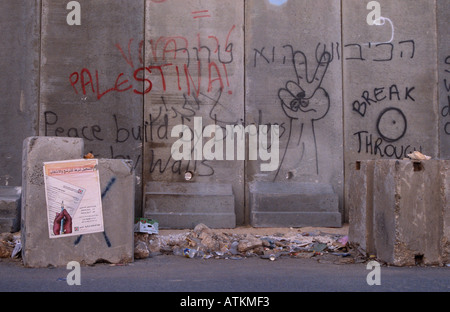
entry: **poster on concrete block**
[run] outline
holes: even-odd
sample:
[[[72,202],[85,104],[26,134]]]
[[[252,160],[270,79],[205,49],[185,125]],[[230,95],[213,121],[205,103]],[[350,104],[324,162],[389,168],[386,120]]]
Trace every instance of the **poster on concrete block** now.
[[[103,217],[100,184],[98,168],[98,160],[94,159],[87,160],[75,160],[51,162],[44,163],[45,190],[46,196],[48,225],[50,238],[57,238],[102,232],[104,231]]]

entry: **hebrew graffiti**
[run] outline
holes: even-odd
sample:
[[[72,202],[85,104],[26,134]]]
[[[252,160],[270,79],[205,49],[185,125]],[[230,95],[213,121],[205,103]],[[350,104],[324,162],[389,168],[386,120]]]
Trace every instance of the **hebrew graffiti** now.
[[[347,61],[356,61],[389,62],[401,59],[414,59],[416,55],[416,41],[411,39],[409,40],[404,40],[396,42],[369,43],[365,44],[355,43],[349,43],[344,45],[344,48],[349,55],[344,59]]]

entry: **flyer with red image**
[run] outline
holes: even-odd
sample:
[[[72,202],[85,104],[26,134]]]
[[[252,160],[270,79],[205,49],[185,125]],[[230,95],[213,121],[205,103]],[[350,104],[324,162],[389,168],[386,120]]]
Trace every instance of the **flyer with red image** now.
[[[50,238],[56,238],[103,232],[104,228],[101,197],[100,182],[98,168],[98,160],[94,159],[75,160],[51,162],[44,163],[45,192],[46,194],[48,225]]]

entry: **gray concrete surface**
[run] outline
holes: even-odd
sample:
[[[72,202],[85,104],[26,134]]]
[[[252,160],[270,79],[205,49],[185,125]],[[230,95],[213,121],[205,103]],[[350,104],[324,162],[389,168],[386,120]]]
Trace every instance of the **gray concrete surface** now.
[[[192,153],[191,160],[185,159],[176,162],[171,156],[171,146],[179,137],[171,138],[171,131],[174,126],[184,124],[191,128],[194,134],[193,141],[203,137],[194,127],[194,117],[201,118],[200,132],[207,126],[216,124],[224,129],[227,124],[240,124],[244,122],[244,20],[244,1],[240,0],[211,1],[207,2],[196,0],[174,0],[170,1],[146,1],[146,22],[145,65],[151,67],[151,72],[147,71],[145,76],[152,84],[151,90],[146,91],[150,83],[145,83],[144,97],[145,105],[145,120],[149,134],[144,143],[144,180],[158,182],[186,183],[183,175],[189,170],[194,176],[192,182],[212,184],[228,184],[232,186],[235,199],[236,219],[235,223],[241,224],[245,223],[244,208],[244,161],[207,160]],[[192,149],[197,148],[202,149],[210,138],[206,137],[195,146],[192,141]],[[186,212],[195,209],[195,204],[185,202]],[[151,207],[144,206],[143,214],[151,213]],[[172,201],[171,195],[167,195],[167,200]],[[225,140],[215,138],[220,143]],[[177,228],[179,222],[172,225]],[[205,219],[211,218],[205,214]],[[144,188],[144,192],[151,191]]]
[[[227,184],[188,183],[158,182],[150,182],[146,185],[145,200],[146,209],[144,216],[151,219],[157,220],[161,229],[167,228],[178,229],[191,229],[200,223],[207,224],[211,228],[236,228],[235,201],[231,185]]]
[[[46,247],[41,245],[43,239],[49,240],[45,190],[45,183],[43,170],[44,162],[74,159],[79,159],[83,157],[84,149],[84,143],[82,139],[78,138],[36,137],[31,137],[24,140],[23,145],[23,167],[21,209],[21,229],[22,253],[25,264],[32,266],[42,264],[41,261],[45,261]]]
[[[375,253],[373,234],[374,221],[373,218],[373,204],[374,200],[373,196],[374,178],[373,179],[375,161],[360,161],[362,162],[357,162],[352,170],[348,170],[348,183],[349,187],[347,201],[347,205],[349,209],[349,240],[353,243],[357,244],[370,255],[374,255]]]
[[[66,1],[44,0],[42,4],[42,14],[39,115],[40,122],[39,131],[40,136],[79,137],[84,139],[86,153],[91,152],[98,158],[113,159],[132,159],[138,178],[136,182],[136,206],[141,207],[142,198],[142,141],[144,133],[143,128],[143,99],[132,91],[143,89],[143,83],[133,79],[134,67],[139,68],[138,55],[128,55],[132,43],[138,46],[143,39],[144,5],[143,1],[91,1],[81,0],[81,25],[68,25],[66,21],[69,12]],[[141,214],[140,208],[136,213]]]
[[[404,266],[413,265],[417,263],[432,264],[441,264],[447,262],[448,251],[448,161],[431,160],[419,162],[392,160],[378,160],[376,161],[362,161],[359,168],[350,178],[350,185],[354,188],[350,203],[351,221],[349,231],[349,237],[350,241],[357,244],[369,254],[376,255],[378,259],[393,265]]]
[[[308,1],[289,1],[279,6],[266,1],[253,0],[246,2],[246,123],[280,125],[280,167],[275,172],[260,172],[258,162],[248,162],[246,175],[248,183],[256,181],[267,182],[283,182],[286,189],[282,193],[296,195],[296,182],[316,183],[319,191],[321,184],[328,184],[339,197],[339,207],[337,212],[343,212],[343,163],[342,84],[341,35],[341,11],[340,2],[332,0]],[[287,213],[283,208],[283,198],[280,197],[278,203],[272,207],[274,212]],[[252,217],[258,211],[247,201]],[[252,195],[247,185],[248,199]],[[297,98],[297,106],[292,105]],[[330,222],[323,219],[324,224]],[[274,183],[274,189],[279,187]]]
[[[40,0],[33,1],[21,0],[6,0],[0,2],[0,26],[2,30],[0,34],[0,68],[2,68],[0,76],[0,186],[21,186],[22,180],[22,167],[21,156],[23,139],[38,134],[39,104],[38,96],[39,88],[40,16]]]
[[[338,227],[342,227],[342,217],[339,211],[339,197],[333,190],[331,185],[302,182],[253,182],[249,185],[251,217],[251,225],[255,227],[269,227],[273,226],[286,227],[302,227],[307,226]]]
[[[78,159],[77,154],[82,153],[82,143],[80,146],[80,139],[39,138],[33,147],[24,151],[27,152],[27,177],[24,181],[28,181],[30,176],[34,176],[31,185],[24,186],[22,216],[22,228],[21,233],[23,262],[26,267],[41,267],[66,265],[69,261],[76,261],[88,265],[100,261],[108,261],[112,263],[125,263],[133,261],[134,247],[133,227],[134,223],[134,203],[135,193],[134,186],[135,176],[132,161],[128,160],[121,160],[99,159],[98,167],[100,178],[100,186],[102,194],[102,205],[104,232],[84,235],[53,239],[49,238],[47,213],[44,182],[42,171],[42,161]],[[72,146],[63,155],[54,147],[63,145],[61,141],[65,141]],[[40,142],[50,140],[51,146],[46,146]],[[39,157],[36,156],[36,150],[40,151]],[[34,151],[34,156],[30,151]]]
[[[450,262],[450,201],[450,161],[446,160],[441,162],[441,182],[442,200],[442,204],[444,208],[443,215],[443,230],[442,245],[443,261]]]
[[[345,153],[345,172],[351,171],[356,161],[372,159],[402,159],[416,149],[435,158],[439,157],[439,127],[437,66],[436,1],[421,0],[413,2],[405,0],[394,1],[380,0],[381,16],[381,25],[368,26],[367,17],[371,11],[367,9],[367,1],[343,0],[343,68],[344,74],[343,89],[344,95]],[[351,190],[346,179],[346,199]],[[445,2],[444,11],[448,11],[448,2]]]
[[[439,85],[439,113],[440,121],[439,125],[440,131],[440,155],[441,159],[450,159],[450,52],[450,40],[448,30],[450,27],[450,15],[449,2],[445,0],[437,0],[438,36],[438,51]]]
[[[252,292],[256,296],[269,296],[272,309],[281,307],[292,308],[292,303],[299,300],[299,292],[449,292],[450,269],[437,267],[419,267],[399,268],[382,266],[380,270],[381,286],[369,286],[366,281],[369,271],[365,264],[337,265],[320,262],[310,259],[281,259],[274,262],[257,258],[251,258],[240,260],[205,260],[171,256],[158,256],[156,257],[137,261],[127,266],[114,266],[102,264],[80,268],[80,286],[68,286],[66,279],[70,271],[64,267],[51,269],[24,269],[19,263],[0,259],[0,290],[7,292],[39,291],[44,292],[148,292],[147,297],[153,299],[152,294],[156,296],[154,300],[161,300],[166,296],[160,292],[169,292],[167,300],[163,300],[167,307],[179,308],[181,298],[186,298],[188,292],[192,298],[200,299],[210,295],[218,301],[224,297],[213,292],[232,293],[232,296],[248,296]],[[310,294],[302,300],[311,300]],[[323,300],[324,294],[320,294],[318,299]]]
[[[422,162],[422,170],[416,172],[413,161],[393,161],[376,161],[374,171],[374,202],[373,206],[374,214],[374,242],[378,258],[394,265],[413,265],[418,261],[422,261],[426,264],[436,264],[442,261],[441,257],[440,242],[442,238],[442,217],[443,207],[441,203],[440,189],[441,185],[438,178],[440,166],[438,161],[430,161]]]
[[[133,160],[136,173],[136,215],[142,215],[144,186],[148,182],[182,182],[185,171],[194,172],[194,182],[234,185],[236,224],[250,224],[249,183],[255,181],[328,183],[339,197],[339,210],[344,220],[348,222],[348,209],[345,205],[349,189],[347,174],[357,160],[402,158],[415,148],[435,158],[449,158],[448,116],[448,22],[449,2],[445,0],[390,1],[380,0],[380,25],[367,25],[367,16],[374,12],[367,9],[367,3],[354,0],[289,1],[279,6],[268,0],[205,2],[199,0],[141,1],[119,0],[114,2],[81,0],[81,25],[67,25],[67,2],[54,0],[22,1],[4,0],[0,4],[2,30],[0,56],[1,71],[0,154],[0,185],[21,186],[21,144],[24,138],[32,135],[81,137],[85,140],[86,150],[101,158],[123,158]],[[279,125],[281,166],[277,171],[269,173],[259,171],[261,161],[174,161],[170,156],[172,126],[184,123],[192,127],[193,117],[203,117],[203,127],[213,124],[223,127],[228,124]],[[304,108],[314,105],[315,112]]]

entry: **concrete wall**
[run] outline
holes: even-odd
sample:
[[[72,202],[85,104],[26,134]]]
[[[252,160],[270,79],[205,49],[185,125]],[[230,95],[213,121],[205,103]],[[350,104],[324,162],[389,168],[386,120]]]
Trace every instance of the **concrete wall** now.
[[[279,170],[267,175],[257,175],[259,164],[250,162],[248,175],[250,180],[275,181],[285,181],[287,174],[292,181],[328,182],[334,185],[336,191],[342,190],[342,154],[343,150],[342,141],[343,128],[342,119],[342,79],[340,45],[341,36],[340,1],[331,0],[309,1],[289,1],[279,6],[266,1],[247,0],[246,18],[246,78],[246,120],[248,124],[280,124],[280,142],[282,163]],[[288,98],[290,93],[298,93],[302,88],[309,101],[304,110],[296,110],[287,107],[294,98]]]
[[[42,4],[40,88],[40,121],[39,134],[43,136],[56,136],[79,137],[84,139],[86,152],[91,152],[98,158],[124,158],[133,160],[137,172],[141,173],[142,142],[140,138],[143,121],[143,98],[135,95],[134,90],[142,90],[144,83],[133,79],[133,69],[131,65],[140,66],[135,55],[129,55],[128,48],[133,42],[137,45],[144,40],[143,28],[144,24],[144,1],[79,1],[81,8],[81,25],[68,25],[66,20],[70,10],[66,9],[67,1],[44,0]],[[138,178],[137,189],[137,200],[140,207],[141,174],[137,174]]]
[[[403,159],[414,150],[418,150],[434,158],[439,157],[439,123],[437,77],[437,63],[436,2],[427,0],[411,1],[402,0],[396,1],[379,1],[381,8],[381,25],[369,25],[366,18],[369,12],[366,1],[347,0],[343,2],[344,78],[344,92],[345,158],[346,171],[351,170],[356,160],[381,159]],[[347,193],[353,191],[347,186]]]
[[[142,200],[148,182],[184,183],[184,172],[191,171],[195,174],[192,182],[232,185],[237,225],[250,223],[249,185],[254,182],[269,183],[296,183],[310,183],[328,186],[339,196],[338,209],[344,220],[349,220],[345,202],[349,190],[346,178],[357,160],[401,158],[415,149],[433,157],[449,158],[449,90],[448,28],[449,2],[445,0],[379,0],[381,25],[368,25],[367,18],[374,10],[366,7],[369,1],[347,0],[325,0],[315,1],[229,0],[218,2],[194,0],[139,0],[95,1],[81,0],[81,25],[69,26],[66,21],[69,12],[66,0],[19,1],[5,0],[0,3],[0,22],[3,30],[0,42],[1,81],[0,144],[0,185],[21,185],[21,152],[23,138],[34,135],[49,136],[77,136],[84,139],[86,152],[91,151],[98,157],[132,159],[136,170],[136,216],[146,212]],[[175,125],[185,124],[193,128],[194,117],[201,117],[203,129],[208,125],[279,125],[281,166],[275,172],[260,171],[261,161],[174,161],[171,157],[171,131]],[[303,111],[283,104],[301,95],[297,105],[317,105],[317,109]]]
[[[440,121],[439,125],[440,143],[440,157],[443,159],[450,159],[450,39],[448,34],[448,30],[450,27],[450,17],[449,2],[444,0],[437,0],[438,34],[438,45],[439,89],[439,103]]]
[[[22,142],[26,137],[37,135],[37,121],[39,113],[38,97],[39,85],[39,62],[40,40],[39,36],[41,8],[40,1],[14,0],[5,0],[0,3],[0,58],[0,156],[0,186],[21,186],[22,164],[21,160]]]
[[[145,50],[146,79],[144,91],[145,108],[144,119],[147,134],[144,140],[144,181],[180,183],[185,182],[185,172],[193,172],[193,178],[190,183],[232,184],[235,201],[237,222],[244,223],[244,161],[234,161],[208,160],[204,157],[197,157],[193,151],[190,160],[175,160],[171,154],[171,147],[180,137],[171,137],[171,130],[178,125],[187,125],[194,133],[190,146],[193,150],[197,147],[202,150],[206,143],[212,139],[208,136],[194,144],[197,139],[202,139],[202,130],[210,125],[220,126],[225,135],[225,126],[231,124],[242,124],[244,119],[244,1],[240,0],[230,0],[206,3],[198,0],[172,0],[168,1],[146,1]],[[166,210],[166,215],[183,213],[183,206],[176,205]],[[194,121],[197,117],[201,124],[197,132],[194,128]],[[150,214],[155,208],[144,206],[144,214]],[[224,212],[219,208],[220,204],[211,202],[212,207],[217,206],[217,213]],[[219,144],[225,143],[225,139],[215,138]],[[143,188],[145,192],[152,192],[151,186]],[[225,158],[225,149],[221,156]]]
[[[289,1],[281,5],[274,4],[269,1],[251,0],[246,3],[246,124],[280,125],[280,167],[274,172],[261,172],[260,167],[261,161],[250,161],[247,165],[247,181],[251,183],[256,181],[273,182],[274,189],[283,188],[279,200],[283,202],[288,201],[289,193],[297,194],[300,189],[311,189],[306,183],[316,184],[319,189],[326,189],[325,183],[339,196],[341,209],[343,205],[343,173],[342,70],[340,42],[341,38],[340,1],[331,0],[309,1]],[[281,205],[271,205],[266,210],[273,212],[273,221],[279,212],[285,212]],[[293,225],[293,215],[287,213],[286,220],[280,223]],[[297,197],[301,203],[306,198]],[[290,105],[297,100],[299,105]],[[296,183],[305,183],[303,188]],[[320,208],[316,208],[313,212],[318,212]],[[299,220],[298,225],[305,224]],[[297,96],[303,91],[303,96]],[[339,204],[334,210],[339,210]]]

